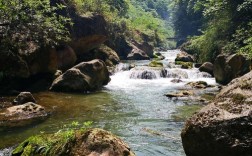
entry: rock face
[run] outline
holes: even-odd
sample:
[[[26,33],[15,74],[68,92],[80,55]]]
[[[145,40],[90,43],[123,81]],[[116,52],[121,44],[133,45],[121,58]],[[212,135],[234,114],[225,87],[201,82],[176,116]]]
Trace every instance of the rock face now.
[[[66,71],[64,74],[55,79],[50,88],[50,90],[56,91],[73,92],[80,92],[93,91],[100,88],[104,85],[105,85],[110,81],[108,69],[103,61],[97,59],[87,62],[83,62]]]
[[[250,156],[252,151],[252,104],[252,72],[251,72],[239,78],[235,79],[226,87],[222,89],[220,93],[216,96],[215,100],[190,118],[186,123],[184,128],[181,134],[183,145],[186,155],[191,156],[203,156],[201,155],[210,156]]]
[[[15,54],[11,54],[11,56],[10,57],[10,53],[1,51],[0,54],[0,62],[5,62],[0,65],[0,71],[4,71],[5,73],[14,77],[16,76],[24,78],[26,78],[30,76],[30,74],[28,66],[25,60],[19,56]]]
[[[206,72],[212,75],[213,77],[213,69],[214,67],[212,63],[210,62],[205,62],[204,64],[199,67],[199,70],[202,72]]]
[[[21,92],[13,101],[12,103],[15,105],[19,105],[24,104],[30,102],[36,103],[36,101],[32,94],[29,92]]]
[[[21,105],[10,107],[0,112],[0,127],[7,128],[24,126],[33,122],[46,119],[46,118],[48,115],[44,107],[41,106],[31,102],[29,102]]]
[[[62,70],[66,70],[72,67],[75,63],[77,59],[77,57],[74,50],[69,46],[68,45],[64,45],[64,46],[59,47],[56,49],[57,53],[57,61],[58,69]]]
[[[180,52],[182,53],[177,54],[177,56],[175,60],[175,61],[188,62],[194,62],[194,60],[193,56],[192,56],[185,52]]]
[[[214,67],[213,71],[215,78],[218,83],[226,85],[227,84],[232,80],[249,72],[250,70],[250,66],[251,62],[244,57],[244,56],[236,54],[230,56],[220,55],[219,55],[216,59],[214,63]]]
[[[111,133],[101,129],[92,129],[88,130],[75,131],[69,130],[65,132],[55,133],[57,134],[50,135],[40,136],[42,135],[31,137],[29,138],[19,145],[12,153],[13,156],[18,155],[22,156],[29,155],[60,155],[77,156],[75,155],[82,156],[135,156],[135,154],[131,151],[130,147],[119,138]],[[45,146],[49,144],[52,145],[51,147]],[[68,136],[67,138],[63,136]]]
[[[113,66],[114,64],[118,64],[120,61],[120,59],[116,52],[107,46],[105,45],[101,45],[100,47],[94,50],[95,58],[103,60],[106,64],[108,66]]]
[[[150,58],[145,52],[135,46],[134,45],[132,51],[128,54],[127,59],[132,60],[149,60]]]

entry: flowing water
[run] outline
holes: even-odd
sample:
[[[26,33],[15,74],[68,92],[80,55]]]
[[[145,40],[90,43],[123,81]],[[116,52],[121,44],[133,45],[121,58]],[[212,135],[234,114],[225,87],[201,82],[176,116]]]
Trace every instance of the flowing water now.
[[[82,123],[86,121],[94,121],[93,126],[108,130],[119,136],[128,143],[138,156],[181,156],[185,155],[183,149],[180,136],[180,133],[184,123],[184,119],[175,118],[176,114],[180,113],[178,108],[189,105],[194,104],[194,100],[173,100],[164,96],[164,94],[185,88],[185,84],[188,82],[202,80],[215,85],[215,80],[205,73],[200,73],[197,68],[188,70],[179,68],[174,65],[174,61],[178,50],[174,50],[161,53],[167,58],[162,61],[166,68],[162,69],[151,68],[144,66],[150,61],[131,61],[126,63],[122,63],[118,65],[116,72],[111,78],[111,82],[100,91],[88,94],[68,94],[47,92],[43,92],[34,94],[39,104],[45,106],[51,113],[50,117],[44,122],[24,128],[0,132],[0,150],[0,156],[7,155],[11,149],[8,148],[15,145],[31,135],[43,133],[51,133],[56,132],[65,125],[75,121]],[[171,80],[175,78],[180,79],[184,82],[178,83],[172,83]],[[136,67],[129,70],[131,64],[135,64]]]

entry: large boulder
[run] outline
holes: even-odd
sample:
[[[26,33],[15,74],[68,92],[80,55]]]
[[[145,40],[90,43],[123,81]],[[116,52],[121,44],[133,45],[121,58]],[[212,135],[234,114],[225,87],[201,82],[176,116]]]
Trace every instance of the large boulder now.
[[[216,61],[215,59],[213,73],[217,82],[225,85],[227,84],[235,78],[239,77],[249,72],[251,63],[250,60],[247,59],[243,56],[238,54],[234,54],[230,56],[222,55],[217,56]]]
[[[213,69],[214,67],[212,63],[210,62],[206,62],[200,66],[199,69],[201,72],[206,72],[212,75],[213,77]]]
[[[131,52],[128,54],[127,59],[132,60],[149,60],[150,58],[146,53],[137,47],[133,45],[132,46],[133,48]]]
[[[63,131],[49,135],[40,135],[31,137],[26,140],[22,143],[12,152],[12,156],[17,156],[17,155],[21,156],[32,155],[53,155],[84,156],[136,156],[131,150],[129,146],[119,138],[111,133],[107,131],[100,129],[94,129],[75,131],[71,130]]]
[[[188,62],[194,62],[194,60],[193,56],[188,54],[188,53],[182,51],[181,53],[180,51],[179,55],[178,53],[176,58],[175,61]]]
[[[137,41],[133,40],[132,39],[132,44],[133,44],[140,49],[145,52],[148,56],[152,58],[153,56],[154,58],[154,47],[147,42],[138,43]]]
[[[43,121],[48,115],[48,114],[45,110],[45,108],[41,106],[31,102],[29,102],[24,104],[10,107],[5,109],[0,112],[0,128],[6,128],[19,127],[24,126],[30,124],[34,122]]]
[[[12,103],[16,105],[19,105],[24,104],[30,102],[36,103],[36,101],[32,94],[29,92],[21,92],[13,101]]]
[[[235,79],[226,87],[221,90],[221,91],[216,97],[214,101],[202,109],[197,113],[187,120],[181,134],[183,145],[186,155],[191,156],[236,156],[250,156],[252,151],[252,104],[251,106],[252,100],[252,72],[251,72],[241,77],[236,79]]]
[[[82,92],[93,91],[98,89],[105,85],[110,81],[109,74],[108,70],[105,64],[105,63],[101,60],[96,59],[88,62],[83,62],[66,71],[66,72],[54,80],[50,88],[50,90],[56,91],[69,92]]]
[[[95,57],[94,55],[95,58],[103,60],[106,64],[108,66],[112,66],[119,63],[120,62],[120,58],[119,57],[115,51],[109,47],[105,45],[101,45],[99,48],[95,49],[93,53],[94,53]]]

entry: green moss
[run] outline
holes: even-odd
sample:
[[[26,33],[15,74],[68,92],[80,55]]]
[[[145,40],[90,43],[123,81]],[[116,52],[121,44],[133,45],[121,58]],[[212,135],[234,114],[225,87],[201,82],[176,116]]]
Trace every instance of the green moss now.
[[[214,100],[215,96],[216,95],[211,93],[208,93],[204,94],[200,97],[207,100],[208,101]]]
[[[163,63],[155,60],[154,60],[148,65],[151,67],[163,67]]]
[[[14,150],[12,153],[12,155],[19,155],[23,156],[34,155],[55,155],[55,153],[64,153],[66,150],[66,145],[71,142],[74,138],[75,134],[73,130],[67,130],[69,131],[64,131],[60,132],[60,131],[55,134],[51,135],[41,135],[33,136],[29,138],[22,143],[16,148]]]
[[[174,120],[183,121],[184,121],[193,115],[194,113],[199,111],[203,106],[201,105],[183,105],[185,106],[181,106],[176,109],[176,114],[172,115],[172,117]]]
[[[176,66],[177,65],[181,65],[181,68],[186,69],[191,69],[193,67],[193,63],[191,62],[175,61]]]
[[[246,98],[247,97],[241,94],[235,94],[232,96],[232,100],[233,102],[238,104],[243,102]]]

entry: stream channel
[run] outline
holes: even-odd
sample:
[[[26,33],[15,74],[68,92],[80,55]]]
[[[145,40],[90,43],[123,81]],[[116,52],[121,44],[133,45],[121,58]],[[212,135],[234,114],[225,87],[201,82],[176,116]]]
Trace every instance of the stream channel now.
[[[117,66],[116,73],[112,75],[110,83],[99,91],[87,94],[71,94],[47,92],[34,93],[34,97],[37,99],[37,103],[45,107],[51,112],[50,118],[41,123],[29,126],[24,128],[14,129],[7,131],[0,131],[0,156],[9,155],[11,148],[10,148],[26,139],[29,136],[42,133],[55,133],[65,125],[70,124],[74,121],[81,123],[88,121],[93,121],[93,127],[103,128],[119,136],[128,143],[137,156],[184,156],[185,154],[183,150],[180,133],[186,119],[192,112],[203,106],[194,97],[175,99],[170,99],[163,95],[167,93],[175,92],[184,89],[188,89],[185,84],[194,81],[204,81],[210,84],[216,84],[215,79],[208,74],[200,72],[197,68],[189,69],[182,69],[174,65],[176,56],[180,50],[170,50],[165,52],[161,52],[166,58],[162,61],[165,66],[165,70],[152,68],[145,66],[151,61],[133,61],[121,63]],[[197,90],[197,94],[202,94],[215,92],[216,88]],[[174,83],[170,81],[175,78],[183,81],[179,83]],[[135,68],[129,69],[129,64],[136,64]]]

